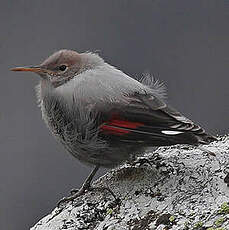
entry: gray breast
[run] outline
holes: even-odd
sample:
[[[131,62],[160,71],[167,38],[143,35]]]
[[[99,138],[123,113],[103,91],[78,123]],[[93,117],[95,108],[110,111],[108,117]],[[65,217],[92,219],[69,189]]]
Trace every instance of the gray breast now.
[[[44,97],[41,102],[42,115],[45,122],[52,133],[59,142],[62,143],[65,148],[70,153],[79,160],[85,163],[91,164],[95,165],[98,164],[105,167],[111,167],[129,158],[131,153],[134,151],[127,146],[122,146],[111,147],[108,142],[104,140],[99,137],[98,120],[97,118],[98,114],[94,111],[86,109],[85,105],[78,103],[74,103],[70,108],[64,100],[59,97],[49,95]]]

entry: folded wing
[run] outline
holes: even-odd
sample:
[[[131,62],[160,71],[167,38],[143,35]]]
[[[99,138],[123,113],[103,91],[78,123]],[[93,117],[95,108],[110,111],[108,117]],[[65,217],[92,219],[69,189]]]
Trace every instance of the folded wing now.
[[[136,94],[129,96],[127,101],[130,103],[117,107],[114,106],[105,117],[107,118],[100,127],[100,135],[104,136],[108,139],[115,140],[117,139],[122,142],[135,143],[141,143],[150,146],[158,146],[180,144],[192,144],[196,145],[201,144],[206,144],[215,140],[215,137],[208,134],[201,127],[185,117],[180,113],[168,105],[158,98],[152,95],[144,95],[136,93]]]

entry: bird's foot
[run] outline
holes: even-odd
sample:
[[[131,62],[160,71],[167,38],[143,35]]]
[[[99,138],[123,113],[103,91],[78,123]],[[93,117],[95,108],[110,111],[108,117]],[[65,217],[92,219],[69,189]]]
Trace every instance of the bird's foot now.
[[[138,158],[137,160],[131,163],[131,165],[135,166],[139,164],[139,168],[140,167],[145,164],[146,164],[152,167],[153,166],[151,162],[146,158]]]
[[[120,203],[120,199],[115,196],[115,195],[109,188],[105,187],[94,187],[88,186],[90,187],[83,187],[80,189],[73,189],[69,192],[72,194],[68,197],[65,197],[60,200],[57,205],[58,208],[60,208],[62,204],[63,204],[70,201],[72,202],[77,198],[84,194],[88,191],[93,191],[95,190],[103,192],[108,192],[112,195],[114,199],[117,204]]]
[[[57,204],[57,207],[60,208],[62,204],[63,204],[70,201],[72,202],[78,197],[84,194],[89,188],[84,188],[84,187],[78,190],[76,189],[73,189],[70,191],[71,195],[67,197],[62,198]]]
[[[57,205],[59,209],[60,207],[60,205],[69,201],[73,201],[72,202],[77,198],[85,193],[89,190],[91,186],[91,182],[94,176],[98,170],[99,169],[99,165],[96,165],[94,169],[91,172],[87,178],[84,182],[81,188],[78,190],[75,189],[71,190],[71,196],[62,198],[58,203]]]
[[[105,192],[109,192],[114,199],[117,204],[120,203],[120,199],[116,197],[116,196],[113,192],[112,190],[107,187],[91,187],[90,186],[89,191],[97,190],[98,191]]]

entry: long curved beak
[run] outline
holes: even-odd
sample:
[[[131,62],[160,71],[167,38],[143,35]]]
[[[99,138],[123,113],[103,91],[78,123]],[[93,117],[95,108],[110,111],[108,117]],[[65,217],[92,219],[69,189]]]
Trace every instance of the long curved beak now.
[[[40,66],[32,66],[30,67],[16,67],[9,70],[14,71],[26,71],[38,73],[43,72],[43,71]]]

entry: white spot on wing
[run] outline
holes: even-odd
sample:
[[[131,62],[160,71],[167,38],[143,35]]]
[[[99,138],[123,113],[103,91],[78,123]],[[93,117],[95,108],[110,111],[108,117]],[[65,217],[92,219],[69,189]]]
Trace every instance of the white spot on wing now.
[[[171,135],[175,135],[183,133],[184,132],[178,131],[164,130],[160,132],[164,133],[162,134]]]

